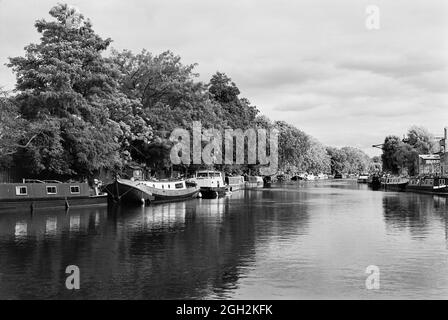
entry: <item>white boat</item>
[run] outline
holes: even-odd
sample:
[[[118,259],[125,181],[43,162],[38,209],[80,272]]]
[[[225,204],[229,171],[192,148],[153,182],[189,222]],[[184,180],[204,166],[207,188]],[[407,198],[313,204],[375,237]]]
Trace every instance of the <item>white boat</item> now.
[[[243,176],[229,176],[224,179],[227,181],[225,181],[228,186],[230,191],[236,191],[241,189],[244,188],[245,181]]]
[[[262,177],[258,176],[248,176],[247,179],[246,183],[245,181],[245,186],[247,189],[254,188],[261,188],[264,186],[264,182]]]
[[[367,183],[369,179],[369,175],[367,174],[360,174],[357,179],[357,182],[360,183]]]
[[[204,170],[202,171],[196,171],[194,178],[190,179],[190,181],[195,182],[200,189],[200,193],[202,198],[215,198],[226,195],[228,190],[224,182],[223,177],[221,172],[217,171]]]
[[[150,202],[162,202],[177,201],[187,199],[195,198],[199,192],[199,187],[183,180],[135,180],[117,179],[112,183],[105,186],[104,189],[114,201],[121,202],[127,202],[140,203],[144,204]]]

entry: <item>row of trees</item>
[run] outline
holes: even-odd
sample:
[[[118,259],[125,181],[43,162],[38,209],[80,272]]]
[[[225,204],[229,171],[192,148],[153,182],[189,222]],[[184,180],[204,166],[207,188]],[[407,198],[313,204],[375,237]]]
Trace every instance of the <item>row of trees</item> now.
[[[327,148],[305,133],[284,122],[273,122],[259,114],[259,110],[247,99],[240,96],[240,90],[225,73],[216,73],[207,84],[198,81],[194,71],[195,65],[184,65],[179,57],[168,51],[158,55],[154,55],[145,50],[137,54],[127,50],[120,52],[113,50],[107,57],[105,54],[113,40],[102,38],[94,32],[91,22],[76,10],[64,4],[59,4],[50,10],[52,21],[38,20],[34,26],[41,35],[40,43],[25,46],[25,56],[10,58],[8,65],[17,76],[16,93],[13,97],[2,93],[0,100],[0,166],[19,166],[24,172],[46,176],[73,177],[92,177],[102,168],[117,171],[130,162],[144,163],[153,169],[163,169],[170,166],[169,155],[173,142],[168,139],[172,130],[179,127],[190,129],[193,121],[201,121],[204,128],[214,128],[220,130],[231,128],[247,129],[251,127],[276,128],[279,132],[279,162],[281,171],[292,172],[327,172],[331,170],[343,172],[365,171],[369,158],[359,150],[351,148],[336,149]],[[228,171],[243,170],[251,167],[235,167],[223,165],[221,169]]]
[[[425,128],[416,126],[412,126],[408,131],[405,137],[402,139],[396,136],[392,135],[386,137],[382,148],[383,152],[381,156],[384,170],[393,174],[403,173],[404,169],[410,176],[417,174],[417,163],[419,154],[432,154],[439,151],[439,146],[434,136]]]

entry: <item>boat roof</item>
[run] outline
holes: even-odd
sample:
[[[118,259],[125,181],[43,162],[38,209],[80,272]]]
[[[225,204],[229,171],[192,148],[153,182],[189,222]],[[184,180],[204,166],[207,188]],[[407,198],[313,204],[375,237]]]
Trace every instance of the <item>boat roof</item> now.
[[[196,171],[196,173],[222,173],[219,171],[205,170],[198,170],[200,171]]]
[[[434,154],[428,154],[426,155],[419,155],[419,157],[425,160],[440,160],[440,155]]]

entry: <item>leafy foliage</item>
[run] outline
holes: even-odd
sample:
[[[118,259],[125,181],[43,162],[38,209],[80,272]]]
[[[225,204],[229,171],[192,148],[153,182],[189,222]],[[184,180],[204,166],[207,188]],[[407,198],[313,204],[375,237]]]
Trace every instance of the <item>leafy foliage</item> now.
[[[382,161],[384,170],[396,174],[400,173],[404,171],[411,175],[415,175],[417,172],[417,162],[419,154],[432,154],[437,152],[437,144],[433,135],[425,128],[416,126],[412,126],[408,131],[406,136],[403,140],[395,136],[390,136],[386,137],[383,147]]]
[[[74,9],[64,4],[60,4],[51,9],[50,14],[54,19],[52,21],[38,20],[35,25],[38,32],[42,34],[40,43],[28,45],[25,49],[25,57],[10,58],[9,66],[16,74],[17,80],[16,89],[18,93],[15,99],[22,117],[28,121],[30,126],[39,126],[44,128],[37,138],[16,156],[28,160],[25,167],[34,173],[44,173],[74,176],[90,176],[102,168],[112,169],[120,166],[123,160],[120,154],[121,148],[129,140],[146,138],[150,140],[151,134],[142,129],[144,121],[137,116],[132,116],[137,103],[119,91],[120,73],[112,62],[102,57],[102,52],[106,51],[112,39],[103,39],[95,33],[89,20]],[[125,110],[133,110],[126,116],[122,115]]]
[[[329,147],[328,146],[327,151],[331,159],[331,169],[332,173],[356,174],[366,172],[370,169],[372,160],[363,151],[356,148],[350,147],[344,147],[340,149]]]
[[[190,129],[194,121],[200,121],[203,128],[225,129],[274,128],[279,129],[279,158],[280,170],[293,173],[300,172],[327,172],[331,169],[353,172],[364,169],[368,158],[358,150],[347,148],[340,149],[326,148],[316,140],[288,123],[280,121],[272,122],[264,116],[260,116],[258,108],[241,95],[241,91],[228,75],[221,72],[214,74],[207,85],[197,80],[198,75],[194,72],[195,64],[185,65],[178,56],[169,51],[156,55],[144,50],[137,54],[127,50],[120,52],[113,50],[110,57],[102,57],[113,40],[102,38],[96,34],[90,21],[76,9],[65,4],[59,4],[50,10],[51,21],[40,19],[34,25],[41,36],[40,42],[26,46],[24,56],[10,58],[9,65],[17,76],[15,97],[0,97],[0,164],[7,166],[18,164],[28,173],[36,175],[74,177],[93,177],[100,169],[118,170],[131,162],[143,163],[152,169],[161,170],[171,167],[169,156],[173,142],[168,139],[171,132],[177,128]],[[409,136],[415,149],[432,149],[419,130],[415,128]],[[217,169],[240,174],[244,171],[257,169],[257,165],[238,166],[232,165],[220,165]]]

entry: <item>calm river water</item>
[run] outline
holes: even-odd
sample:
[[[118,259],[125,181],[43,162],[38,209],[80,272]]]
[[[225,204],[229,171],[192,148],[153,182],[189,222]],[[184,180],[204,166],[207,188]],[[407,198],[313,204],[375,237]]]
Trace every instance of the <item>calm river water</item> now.
[[[351,181],[328,181],[296,184],[274,185],[269,189],[236,192],[230,197],[212,200],[199,199],[147,207],[46,211],[34,213],[8,213],[0,215],[0,299],[210,299],[297,299],[328,298],[393,299],[398,298],[421,299],[429,298],[448,299],[448,198],[429,195],[375,191]],[[65,286],[67,265],[76,265],[80,268],[81,288],[77,291],[68,291]],[[380,271],[380,290],[366,290],[366,267],[376,265]]]

